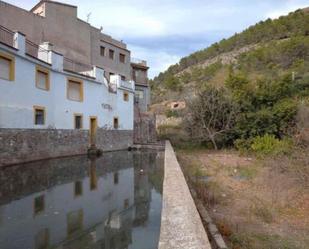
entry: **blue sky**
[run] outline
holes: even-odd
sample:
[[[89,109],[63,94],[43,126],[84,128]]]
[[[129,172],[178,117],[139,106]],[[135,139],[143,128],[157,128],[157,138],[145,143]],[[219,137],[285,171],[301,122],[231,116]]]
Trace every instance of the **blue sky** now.
[[[227,38],[236,32],[240,32],[247,27],[267,18],[275,18],[297,9],[309,6],[309,0],[189,0],[114,0],[110,1],[104,0],[57,0],[59,1],[78,6],[78,17],[86,21],[88,13],[91,13],[90,19],[90,23],[94,26],[98,27],[102,26],[105,33],[112,35],[115,38],[122,40],[128,44],[128,48],[132,51],[132,57],[135,57],[147,60],[150,67],[149,75],[151,78],[167,68],[170,65],[178,62],[180,58],[197,50],[207,47],[213,43],[223,38]],[[28,10],[39,1],[34,0],[4,0],[8,2]]]

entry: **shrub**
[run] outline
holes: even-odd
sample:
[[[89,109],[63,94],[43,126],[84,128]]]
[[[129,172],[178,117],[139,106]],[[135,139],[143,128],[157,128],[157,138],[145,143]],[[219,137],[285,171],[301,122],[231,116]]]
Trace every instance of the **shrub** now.
[[[165,113],[165,114],[168,118],[173,117],[179,117],[179,112],[175,110],[167,110]]]
[[[265,134],[267,135],[255,137],[252,141],[251,148],[251,150],[259,155],[275,155],[286,154],[290,151],[292,147],[292,143],[290,139],[285,139],[281,140],[277,139],[274,135]]]
[[[182,88],[181,82],[180,82],[179,78],[172,75],[169,75],[164,82],[166,87],[171,90],[180,91]]]
[[[252,142],[252,139],[237,139],[236,141],[235,139],[234,145],[240,152],[245,153],[243,152],[248,152],[250,150]]]

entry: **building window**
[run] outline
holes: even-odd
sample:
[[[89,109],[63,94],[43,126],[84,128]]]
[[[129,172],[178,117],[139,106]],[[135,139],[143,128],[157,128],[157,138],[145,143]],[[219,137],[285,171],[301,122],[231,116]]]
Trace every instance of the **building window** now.
[[[125,81],[126,79],[126,77],[122,75],[121,76],[121,80]]]
[[[125,56],[126,58],[125,54],[121,54],[120,52],[119,56],[119,60],[121,63],[125,63]]]
[[[123,96],[124,101],[129,101],[129,95],[126,91],[125,93],[124,91]]]
[[[0,53],[0,78],[5,80],[14,81],[15,73],[15,62],[14,57]]]
[[[114,59],[114,50],[110,49],[109,50],[109,57],[110,59]]]
[[[74,114],[74,128],[77,129],[82,129],[83,127],[83,118],[81,114]]]
[[[34,214],[36,215],[44,211],[45,207],[45,200],[44,195],[43,195],[36,197],[34,200]]]
[[[144,97],[144,91],[142,90],[135,90],[135,96],[140,99],[143,99]]]
[[[69,79],[68,81],[67,88],[67,97],[69,100],[78,101],[83,101],[83,85],[82,81],[74,80]]]
[[[101,46],[100,47],[100,54],[101,56],[105,56],[105,47]]]
[[[114,172],[114,184],[117,185],[119,181],[119,175],[117,171],[115,174]]]
[[[46,112],[45,114],[45,109],[44,107],[34,106],[34,124],[37,125],[44,125],[45,123],[45,118]]]
[[[74,196],[77,197],[81,196],[82,194],[82,188],[83,184],[82,186],[82,181],[76,181],[74,184]]]
[[[113,124],[114,129],[118,129],[119,127],[119,119],[116,117],[114,117]]]
[[[47,90],[49,90],[50,85],[49,80],[49,71],[46,69],[37,67],[36,72],[36,87],[40,89]]]

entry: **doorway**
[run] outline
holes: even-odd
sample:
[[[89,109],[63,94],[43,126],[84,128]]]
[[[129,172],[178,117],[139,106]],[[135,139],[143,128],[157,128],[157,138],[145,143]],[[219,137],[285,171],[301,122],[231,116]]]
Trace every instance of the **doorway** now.
[[[94,147],[96,144],[96,138],[97,122],[97,117],[91,116],[90,119],[90,143],[91,147]]]

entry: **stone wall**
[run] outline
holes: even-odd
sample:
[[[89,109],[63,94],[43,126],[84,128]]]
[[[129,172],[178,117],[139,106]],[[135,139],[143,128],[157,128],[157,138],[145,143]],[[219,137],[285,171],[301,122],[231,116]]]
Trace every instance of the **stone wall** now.
[[[97,148],[101,149],[104,151],[111,151],[122,150],[127,149],[133,145],[133,131],[131,130],[111,130],[101,129],[101,128],[97,130],[97,135],[96,144]]]
[[[89,146],[89,134],[88,130],[66,130],[44,129],[0,129],[0,167],[2,166],[38,160],[66,156],[86,154]],[[110,151],[126,149],[133,145],[133,131],[119,130],[110,130],[98,129],[97,134],[97,148],[101,149],[104,151]]]
[[[148,144],[157,143],[156,122],[156,117],[154,114],[150,114],[142,113],[143,114],[135,115],[134,124],[134,143],[137,144]]]

